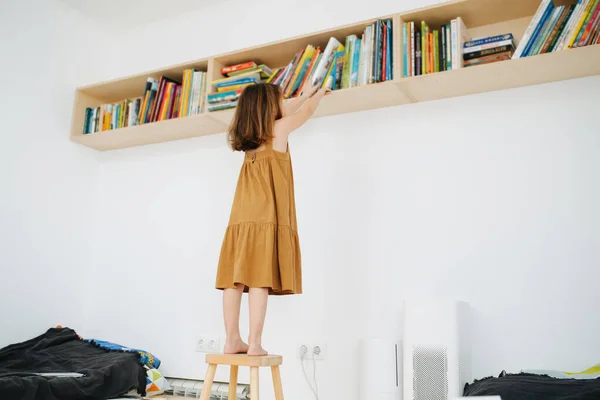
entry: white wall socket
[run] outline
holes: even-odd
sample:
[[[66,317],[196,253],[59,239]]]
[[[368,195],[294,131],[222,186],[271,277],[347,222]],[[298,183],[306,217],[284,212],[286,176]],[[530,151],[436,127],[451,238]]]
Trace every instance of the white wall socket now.
[[[303,358],[309,360],[325,360],[327,353],[327,348],[325,343],[321,342],[308,342],[304,343],[300,343],[297,348],[297,355],[299,359]]]
[[[196,343],[196,352],[209,353],[220,353],[220,337],[214,336],[204,335],[199,338]]]

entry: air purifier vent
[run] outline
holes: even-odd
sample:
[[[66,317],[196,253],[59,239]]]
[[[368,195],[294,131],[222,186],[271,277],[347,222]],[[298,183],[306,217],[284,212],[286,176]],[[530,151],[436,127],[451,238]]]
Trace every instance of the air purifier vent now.
[[[413,400],[447,400],[448,388],[448,357],[447,350],[442,347],[415,347],[413,350],[413,389],[414,391]]]

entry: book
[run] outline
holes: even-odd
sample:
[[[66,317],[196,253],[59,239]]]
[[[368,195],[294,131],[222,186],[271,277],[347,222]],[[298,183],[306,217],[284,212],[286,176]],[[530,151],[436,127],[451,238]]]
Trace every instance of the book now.
[[[243,74],[247,72],[258,72],[262,75],[261,76],[262,79],[266,79],[270,77],[273,72],[273,70],[264,64],[262,64],[253,67],[235,71],[227,74],[228,77],[232,77],[237,76]]]
[[[572,29],[573,25],[575,24],[575,20],[582,6],[583,0],[578,0],[578,1],[570,17],[566,23],[564,28],[559,37],[552,51],[562,51],[565,45],[567,37]]]
[[[386,21],[387,26],[386,35],[387,39],[386,52],[387,50],[386,62],[387,64],[386,69],[387,75],[386,80],[394,80],[393,67],[394,62],[393,57],[393,25],[391,20]]]
[[[421,31],[416,29],[415,34],[415,75],[421,75],[423,74],[422,65],[422,50],[421,46],[422,44],[421,35]]]
[[[528,55],[530,56],[539,54],[539,52],[548,38],[551,31],[558,20],[565,6],[561,6],[559,7],[555,7],[550,16],[544,25],[541,30],[538,38],[532,47]]]
[[[409,40],[409,23],[403,23],[403,77],[407,77],[410,76],[409,61],[408,63],[410,51]]]
[[[500,61],[510,60],[513,54],[512,50],[511,52],[505,52],[491,55],[470,60],[465,61],[464,66],[466,67],[478,65],[487,64]]]
[[[471,42],[466,42],[463,48],[463,54],[482,50],[506,45],[514,45],[514,39],[512,34],[505,34],[507,35],[502,35],[500,40],[488,41],[484,43],[477,45],[473,45],[467,46],[467,43]]]
[[[422,66],[422,75],[429,73],[429,49],[428,45],[429,35],[429,27],[425,21],[421,21],[421,39],[422,43],[421,44]]]
[[[409,76],[413,76],[417,75],[416,70],[416,53],[415,44],[416,46],[415,39],[415,35],[414,22],[410,21],[410,34],[411,56],[410,65],[411,71],[411,75]]]
[[[338,40],[332,37],[330,38],[326,47],[323,53],[323,56],[317,66],[315,73],[313,77],[313,86],[322,84],[328,69],[333,57],[334,52],[341,44]]]
[[[234,73],[238,71],[248,69],[257,68],[257,64],[253,61],[249,61],[247,62],[238,64],[230,66],[224,67],[221,70],[221,74],[225,76],[229,76],[229,74]]]
[[[525,50],[533,35],[535,30],[537,27],[551,0],[542,0],[542,1],[524,34],[513,56],[514,59],[519,58],[523,55]]]
[[[451,38],[452,44],[452,69],[459,69],[463,67],[463,56],[462,52],[463,48],[463,43],[469,41],[470,39],[467,29],[461,17],[457,17],[451,21],[451,26],[452,34]]]
[[[502,46],[470,53],[465,54],[463,58],[466,61],[476,59],[485,56],[499,53],[508,52],[514,52],[514,46],[511,45],[507,46]]]
[[[346,37],[344,59],[344,63],[342,75],[342,88],[348,88],[349,86],[351,69],[353,52],[353,47],[355,35],[351,35]]]
[[[433,41],[433,54],[434,72],[438,72],[440,71],[440,67],[439,36],[439,31],[434,29],[432,37]]]
[[[440,30],[440,50],[439,48],[440,56],[440,61],[439,59],[440,65],[439,70],[442,71],[446,71],[447,62],[446,57],[446,49],[447,45],[446,38],[446,31],[444,26],[442,26]]]
[[[213,104],[222,102],[226,101],[230,101],[238,99],[241,94],[242,90],[238,89],[239,90],[228,91],[226,92],[209,94],[207,97],[207,100],[209,104]]]
[[[451,70],[453,69],[452,64],[452,45],[453,47],[452,41],[451,24],[447,24],[445,27],[446,32],[447,44],[446,55],[447,63],[446,70]]]
[[[583,34],[587,23],[591,17],[594,10],[599,0],[590,0],[586,9],[580,20],[570,45],[571,48],[575,46],[578,42]]]
[[[349,87],[354,87],[358,86],[358,76],[359,70],[361,45],[361,41],[355,38],[353,45],[353,53]]]
[[[233,101],[229,102],[230,101],[227,102],[211,104],[208,107],[208,111],[211,112],[219,111],[234,108],[237,106],[237,101]]]
[[[387,79],[387,24],[384,22],[382,22],[382,34],[381,59],[381,68],[380,81],[386,81]]]
[[[228,77],[220,79],[214,80],[211,83],[217,87],[224,86],[235,84],[235,82],[246,80],[249,79],[253,80],[253,82],[257,83],[261,82],[261,73],[256,71],[248,71],[232,77]]]
[[[302,81],[304,76],[306,73],[314,55],[316,50],[312,45],[307,45],[295,69],[295,71],[284,92],[284,98],[290,98],[295,92]]]
[[[375,48],[376,40],[376,25],[374,22],[371,26],[371,34],[369,38],[371,42],[369,51],[368,56],[368,84],[371,84],[375,82],[375,67],[376,69],[375,61],[375,57],[374,55],[376,51],[376,46]]]
[[[592,29],[596,22],[600,16],[600,3],[596,0],[595,5],[591,9],[588,17],[586,21],[582,27],[579,39],[575,42],[574,47],[581,47],[586,45],[589,40]]]
[[[540,52],[541,54],[553,51],[559,38],[567,23],[576,5],[573,4],[564,10],[562,14],[550,35],[549,41],[543,47]]]

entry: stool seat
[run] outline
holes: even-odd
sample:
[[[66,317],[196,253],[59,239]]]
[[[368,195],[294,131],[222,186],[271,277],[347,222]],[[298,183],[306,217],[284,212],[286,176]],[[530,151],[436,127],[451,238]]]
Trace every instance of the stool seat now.
[[[277,366],[282,365],[282,356],[277,355],[257,356],[249,356],[245,354],[207,354],[206,361],[209,364],[242,366],[255,367]]]
[[[245,354],[206,354],[206,361],[208,366],[201,394],[200,400],[209,400],[211,387],[213,383],[216,371],[218,365],[225,365],[230,367],[229,393],[228,398],[232,400],[236,399],[238,372],[239,366],[250,367],[250,400],[259,400],[259,367],[270,367],[271,371],[276,400],[283,400],[283,392],[279,366],[282,365],[283,360],[282,356],[277,355],[257,356],[249,356]]]

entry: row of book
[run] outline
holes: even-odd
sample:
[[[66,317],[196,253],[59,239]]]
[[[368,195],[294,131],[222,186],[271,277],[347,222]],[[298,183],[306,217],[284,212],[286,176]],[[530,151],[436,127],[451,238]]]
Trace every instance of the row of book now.
[[[421,21],[421,23],[407,22],[402,25],[403,47],[403,77],[409,77],[462,68],[463,67],[462,44],[469,40],[469,35],[462,18],[452,19],[449,24],[442,25],[440,29],[431,29],[425,21]]]
[[[213,82],[218,92],[208,96],[208,111],[217,111],[236,107],[241,92],[246,86],[262,82],[271,83],[280,86],[286,99],[299,96],[307,84],[325,87],[335,90],[355,87],[393,79],[393,33],[391,20],[377,20],[365,28],[361,37],[353,34],[346,37],[344,45],[335,38],[330,38],[324,50],[320,46],[307,45],[305,49],[298,52],[286,66],[272,70],[266,66],[252,61],[225,67],[220,72],[226,77]]]
[[[209,112],[223,110],[235,107],[242,91],[246,86],[263,82],[273,74],[273,70],[264,64],[258,64],[252,61],[251,61],[224,67],[220,71],[225,78],[215,80],[211,83],[216,87],[217,93],[210,94],[207,99]]]
[[[86,108],[83,133],[87,134],[149,123],[199,114],[203,111],[206,89],[206,73],[192,69],[185,69],[183,73],[183,78],[181,83],[164,76],[159,79],[149,77],[146,82],[145,90],[142,96],[131,99],[126,99],[119,103],[113,104],[106,104],[93,108]]]
[[[557,8],[552,0],[543,0],[527,29],[512,58],[520,58],[550,52],[554,52],[576,47],[581,47],[593,44],[600,44],[600,0],[580,0],[575,4],[568,6],[561,5]]]

